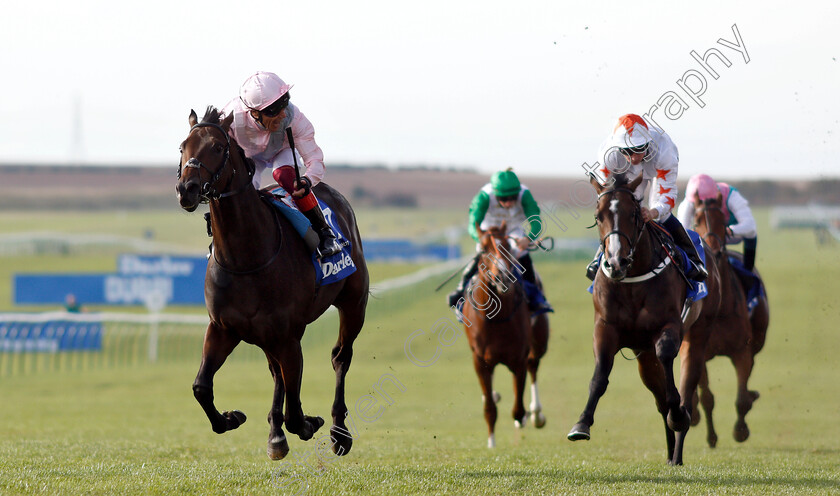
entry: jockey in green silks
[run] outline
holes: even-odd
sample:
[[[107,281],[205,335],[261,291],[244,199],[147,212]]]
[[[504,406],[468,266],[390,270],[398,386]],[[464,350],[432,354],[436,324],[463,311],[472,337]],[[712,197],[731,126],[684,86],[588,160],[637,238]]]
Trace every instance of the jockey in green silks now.
[[[503,221],[507,227],[508,251],[521,265],[523,279],[537,287],[536,275],[528,249],[533,240],[537,239],[542,229],[540,218],[540,209],[528,187],[521,184],[517,176],[510,168],[493,174],[489,183],[485,184],[471,202],[469,213],[469,233],[478,243],[479,239],[476,224],[482,231],[501,226]],[[464,270],[462,278],[455,290],[448,297],[449,307],[454,306],[463,297],[466,286],[478,269],[477,264],[478,257],[474,257]],[[549,306],[543,301],[529,300],[529,307],[532,312],[551,311]],[[482,248],[478,244],[477,251]]]

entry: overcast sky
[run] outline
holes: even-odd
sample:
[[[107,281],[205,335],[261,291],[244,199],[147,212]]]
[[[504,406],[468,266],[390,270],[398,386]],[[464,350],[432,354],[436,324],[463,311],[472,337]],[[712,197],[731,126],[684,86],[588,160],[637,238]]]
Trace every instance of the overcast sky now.
[[[426,164],[474,168],[488,172],[509,166],[525,175],[575,176],[584,172],[580,164],[597,160],[597,149],[622,113],[647,113],[660,102],[651,115],[679,146],[681,179],[700,172],[731,179],[840,177],[840,97],[840,39],[838,2],[804,1],[701,2],[446,1],[246,1],[33,1],[4,4],[0,44],[0,162],[160,164],[175,167],[179,143],[186,137],[190,108],[202,112],[206,104],[221,106],[237,95],[240,82],[257,70],[274,71],[294,86],[291,100],[312,120],[327,163],[406,165]],[[702,58],[713,47],[730,63],[729,67],[712,52],[708,60],[717,80],[690,55],[693,50]],[[683,101],[687,106],[678,117],[664,115],[666,99],[674,115]],[[706,85],[698,104],[679,83],[696,92]]]

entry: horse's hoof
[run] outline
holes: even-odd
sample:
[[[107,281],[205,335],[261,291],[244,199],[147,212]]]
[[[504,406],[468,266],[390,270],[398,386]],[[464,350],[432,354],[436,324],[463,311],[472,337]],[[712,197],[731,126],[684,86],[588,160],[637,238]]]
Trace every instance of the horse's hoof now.
[[[494,390],[492,393],[492,396],[494,403],[498,404],[499,403],[501,399],[501,394]]]
[[[333,441],[332,450],[338,456],[346,455],[351,450],[353,438],[346,429],[342,427],[340,428],[333,426],[330,430],[330,434]]]
[[[707,442],[710,448],[715,448],[718,440],[718,438],[716,434],[709,434],[707,437]]]
[[[735,441],[740,443],[746,441],[750,435],[750,431],[746,423],[737,422],[733,431],[733,437]]]
[[[273,460],[281,460],[289,453],[289,446],[285,434],[282,433],[269,439],[267,450],[268,456]]]
[[[527,422],[526,419],[528,417],[523,417],[522,419],[514,421],[514,427],[519,430],[524,428]]]
[[[495,442],[495,438],[494,434],[491,434],[488,439],[487,446],[489,448],[495,448],[496,444]]]
[[[673,415],[673,410],[668,413],[667,420],[668,427],[675,432],[683,432],[688,430],[691,423],[691,419],[685,407],[680,406],[678,415]]]
[[[700,423],[701,419],[701,415],[699,411],[700,410],[695,410],[691,417],[691,426],[696,426]]]
[[[751,391],[748,391],[753,401],[757,400],[760,396],[759,392],[750,390]]]
[[[533,412],[531,415],[531,420],[536,428],[543,428],[546,423],[546,419],[545,415],[541,412]]]
[[[586,440],[590,440],[590,433],[589,426],[582,423],[577,423],[572,429],[566,437],[571,441]]]
[[[226,411],[221,413],[225,420],[225,424],[224,428],[220,433],[235,429],[244,423],[247,419],[246,415],[243,412],[236,410],[232,411]]]

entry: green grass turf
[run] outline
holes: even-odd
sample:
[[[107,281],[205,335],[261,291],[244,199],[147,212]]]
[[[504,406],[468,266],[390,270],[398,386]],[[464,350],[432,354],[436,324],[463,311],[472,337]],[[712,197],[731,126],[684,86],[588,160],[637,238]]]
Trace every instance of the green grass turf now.
[[[664,430],[650,394],[640,383],[635,364],[618,356],[607,392],[598,406],[591,441],[571,443],[564,437],[584,406],[593,365],[591,346],[592,308],[582,273],[584,262],[557,261],[556,257],[542,256],[536,261],[556,313],[551,316],[552,336],[540,373],[541,397],[548,423],[544,429],[515,431],[510,416],[512,390],[510,373],[499,367],[494,384],[501,395],[496,449],[488,450],[479,389],[462,331],[452,346],[441,346],[438,360],[426,368],[414,365],[403,352],[407,337],[422,329],[412,348],[418,358],[431,358],[437,345],[430,329],[438,319],[450,316],[443,304],[444,291],[433,293],[437,280],[379,295],[370,302],[367,324],[357,342],[346,393],[357,433],[353,449],[346,457],[319,456],[315,440],[304,442],[290,435],[291,454],[283,461],[271,462],[265,454],[272,384],[266,365],[260,360],[230,360],[215,378],[215,400],[219,409],[241,409],[250,417],[240,429],[216,436],[190,393],[199,358],[149,365],[4,377],[0,384],[0,494],[647,494],[835,494],[840,492],[840,370],[837,366],[840,262],[837,245],[817,246],[812,232],[771,231],[762,215],[758,264],[766,280],[771,304],[771,324],[765,349],[758,355],[750,386],[762,394],[747,418],[753,436],[741,445],[730,437],[735,418],[735,376],[729,361],[720,357],[709,363],[711,384],[717,400],[715,419],[720,438],[717,449],[707,448],[703,423],[689,432],[683,468],[666,466]],[[336,334],[337,317],[333,312],[311,326],[304,337],[305,365],[301,400],[307,413],[329,417],[334,379],[328,356]],[[382,409],[380,418],[365,423],[360,402],[372,397]],[[375,387],[385,376],[397,381],[406,389]]]

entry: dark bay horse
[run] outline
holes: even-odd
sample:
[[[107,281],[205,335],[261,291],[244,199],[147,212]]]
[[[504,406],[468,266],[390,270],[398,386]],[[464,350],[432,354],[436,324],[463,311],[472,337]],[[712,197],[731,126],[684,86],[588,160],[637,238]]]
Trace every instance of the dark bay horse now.
[[[745,418],[760,393],[748,389],[747,383],[753,368],[755,355],[763,348],[769,323],[769,304],[765,294],[761,295],[750,316],[748,309],[744,284],[732,267],[728,257],[741,254],[726,251],[726,222],[722,208],[722,194],[715,198],[701,201],[698,196],[694,198],[695,210],[694,222],[696,231],[707,241],[714,253],[721,282],[721,304],[714,331],[710,337],[706,351],[706,361],[718,356],[728,356],[735,367],[738,385],[735,405],[738,417],[733,430],[733,437],[738,442],[746,441],[750,433]],[[718,439],[713,423],[714,396],[710,388],[707,369],[705,365],[699,387],[699,400],[706,415],[707,441],[710,447],[715,447]],[[692,424],[696,425],[700,420],[699,412],[692,416]],[[694,403],[696,409],[698,398],[695,394]],[[760,278],[757,268],[752,272]]]
[[[368,295],[369,280],[354,213],[344,197],[322,182],[313,189],[318,197],[328,204],[341,229],[352,244],[351,256],[357,270],[346,279],[318,287],[310,252],[289,221],[263,202],[252,183],[254,165],[228,133],[232,115],[221,122],[217,109],[209,107],[200,123],[194,111],[189,116],[190,132],[182,144],[177,193],[181,207],[191,212],[203,201],[209,201],[213,242],[205,280],[205,298],[210,320],[205,336],[201,363],[193,388],[194,394],[209,419],[214,432],[222,433],[236,428],[246,420],[245,414],[236,410],[220,413],[214,404],[213,377],[240,341],[259,346],[265,353],[275,384],[272,406],[268,416],[269,427],[268,454],[272,459],[281,459],[288,453],[289,447],[282,426],[303,440],[311,439],[324,422],[321,417],[304,415],[300,399],[303,359],[300,342],[307,324],[315,320],[332,305],[338,309],[340,320],[339,336],[331,354],[336,377],[335,396],[331,412],[333,423],[329,435],[334,453],[344,455],[351,449],[352,437],[346,427],[345,376],[351,363],[353,343],[363,326]]]
[[[640,201],[633,194],[642,179],[641,175],[629,184],[624,176],[616,175],[614,184],[604,187],[593,176],[590,181],[598,194],[595,219],[600,233],[603,262],[594,282],[593,297],[595,324],[593,338],[595,368],[589,389],[589,399],[577,423],[567,436],[571,440],[589,440],[597,403],[606,390],[615,355],[623,348],[632,349],[637,358],[639,372],[643,383],[654,395],[657,408],[665,422],[668,464],[681,465],[684,440],[690,425],[693,396],[705,362],[706,344],[720,299],[719,286],[713,258],[705,245],[707,265],[710,275],[706,282],[709,295],[693,304],[683,320],[681,315],[687,291],[687,283],[654,236],[653,227],[642,221]],[[680,390],[675,387],[673,363],[679,352],[681,359]]]
[[[506,227],[504,222],[501,227],[494,227],[485,232],[476,226],[480,237],[481,250],[477,275],[466,288],[462,313],[467,337],[473,356],[473,364],[479,379],[483,395],[484,414],[488,427],[488,447],[495,447],[495,425],[497,418],[496,404],[501,398],[493,388],[493,373],[498,363],[507,366],[514,376],[514,403],[512,413],[516,428],[524,427],[527,414],[523,401],[526,377],[529,372],[532,380],[532,400],[530,406],[531,419],[536,427],[541,428],[545,425],[545,419],[539,399],[537,384],[537,371],[541,358],[546,353],[549,334],[548,318],[544,313],[532,319],[524,290],[514,275],[515,258],[506,249]]]

